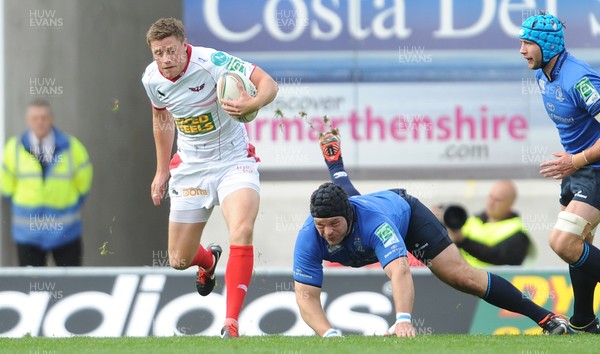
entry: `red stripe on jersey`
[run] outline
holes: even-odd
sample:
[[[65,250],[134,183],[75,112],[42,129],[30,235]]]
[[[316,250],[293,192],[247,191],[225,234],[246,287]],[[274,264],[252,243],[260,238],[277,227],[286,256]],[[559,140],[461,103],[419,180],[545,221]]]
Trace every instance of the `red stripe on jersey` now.
[[[176,168],[180,165],[182,161],[178,153],[175,153],[172,158],[169,165],[169,169],[171,170]]]
[[[157,107],[152,104],[152,103],[151,101],[151,105],[154,110],[161,111],[166,110],[166,107],[160,108]]]
[[[247,157],[249,157],[254,158],[256,162],[260,162],[261,161],[259,157],[256,155],[256,151],[254,146],[251,144],[249,144],[247,150],[248,154]]]
[[[254,63],[252,66],[252,71],[251,71],[249,76],[247,77],[251,80],[252,79],[252,75],[255,71],[256,66]]]

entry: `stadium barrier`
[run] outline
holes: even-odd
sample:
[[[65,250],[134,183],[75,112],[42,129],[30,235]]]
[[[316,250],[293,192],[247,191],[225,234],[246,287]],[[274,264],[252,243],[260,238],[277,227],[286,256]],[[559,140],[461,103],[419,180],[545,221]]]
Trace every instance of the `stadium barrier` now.
[[[217,286],[212,294],[204,298],[197,294],[194,285],[195,271],[189,270],[180,272],[164,267],[124,268],[0,268],[0,337],[40,336],[55,337],[85,336],[104,337],[137,336],[209,335],[218,335],[225,314],[225,298],[222,272],[217,274]],[[431,275],[428,269],[413,269],[416,296],[412,322],[419,334],[456,333],[475,333],[496,334],[539,333],[540,329],[529,319],[500,310],[474,297],[459,292],[447,286]],[[379,335],[385,333],[395,317],[390,282],[380,269],[325,269],[325,280],[321,299],[331,324],[348,334]],[[302,321],[295,302],[294,283],[289,270],[257,269],[240,318],[240,331],[242,335],[310,335],[315,334]],[[558,313],[572,313],[572,294],[568,274],[565,270],[529,270],[500,268],[496,271],[511,281],[529,297],[539,304]]]

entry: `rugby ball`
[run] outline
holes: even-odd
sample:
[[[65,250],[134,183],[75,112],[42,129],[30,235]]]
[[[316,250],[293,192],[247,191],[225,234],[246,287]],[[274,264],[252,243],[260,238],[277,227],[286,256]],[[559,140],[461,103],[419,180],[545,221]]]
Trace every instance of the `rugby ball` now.
[[[243,90],[253,97],[256,96],[256,88],[249,78],[238,72],[230,71],[221,76],[217,82],[217,96],[220,106],[223,99],[237,101],[241,94],[237,84],[241,83]],[[231,117],[235,120],[244,123],[250,122],[256,118],[258,111],[255,111],[244,116],[236,117]]]

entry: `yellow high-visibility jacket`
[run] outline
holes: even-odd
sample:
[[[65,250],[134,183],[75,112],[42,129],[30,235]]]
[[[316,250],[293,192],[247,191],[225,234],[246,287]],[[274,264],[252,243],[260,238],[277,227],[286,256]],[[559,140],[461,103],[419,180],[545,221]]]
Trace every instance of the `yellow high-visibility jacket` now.
[[[35,245],[44,249],[54,249],[70,242],[82,235],[81,208],[91,186],[93,175],[93,170],[86,149],[77,139],[54,128],[55,140],[55,151],[52,159],[45,168],[33,154],[27,131],[22,136],[9,139],[5,147],[0,178],[0,187],[2,195],[11,200],[12,214],[12,236],[16,243]]]
[[[514,258],[518,255],[522,255],[520,261],[523,262],[524,257],[533,257],[535,254],[535,248],[520,217],[514,215],[506,219],[494,222],[486,222],[487,218],[482,212],[482,215],[470,216],[460,230],[465,237],[465,241],[459,245],[461,253],[467,262],[476,267],[485,267],[495,265],[501,265],[512,264],[516,266]],[[524,249],[511,249],[512,244],[502,244],[503,242],[516,237],[521,238],[520,244],[527,242],[528,244],[522,246]],[[467,247],[468,240],[473,241],[486,247]],[[479,255],[473,251],[483,252]]]

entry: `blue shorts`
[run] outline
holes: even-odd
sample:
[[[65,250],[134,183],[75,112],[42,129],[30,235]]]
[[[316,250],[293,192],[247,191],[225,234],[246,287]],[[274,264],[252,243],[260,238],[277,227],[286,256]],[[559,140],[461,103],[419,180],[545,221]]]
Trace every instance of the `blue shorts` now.
[[[577,171],[572,175],[563,179],[562,180],[561,187],[560,204],[566,206],[573,200],[582,202],[591,205],[600,211],[600,168],[584,167]]]
[[[393,189],[391,190],[407,201],[411,208],[411,216],[407,233],[404,241],[408,250],[411,254],[425,265],[430,266],[433,259],[446,248],[453,243],[449,237],[446,229],[432,212],[416,198],[406,193],[405,189]]]

